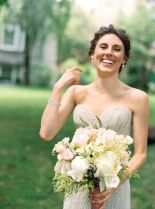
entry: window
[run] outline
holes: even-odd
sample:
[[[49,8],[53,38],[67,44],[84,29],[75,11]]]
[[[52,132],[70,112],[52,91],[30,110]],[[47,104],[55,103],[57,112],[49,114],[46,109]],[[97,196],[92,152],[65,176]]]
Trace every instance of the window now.
[[[11,80],[11,70],[12,70],[10,65],[4,65],[1,67],[0,74],[0,80],[3,81],[7,81]]]
[[[15,32],[14,27],[10,25],[6,25],[5,27],[4,38],[4,43],[7,45],[13,45],[14,43],[14,36]]]

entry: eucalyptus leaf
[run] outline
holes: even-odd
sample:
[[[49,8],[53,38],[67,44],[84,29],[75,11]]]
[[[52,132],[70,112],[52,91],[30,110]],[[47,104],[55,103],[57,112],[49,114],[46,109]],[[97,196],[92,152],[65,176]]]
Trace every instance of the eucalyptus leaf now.
[[[80,118],[81,120],[86,126],[90,126],[89,123],[88,123],[81,117]]]
[[[102,121],[101,120],[97,115],[96,118],[99,124],[99,127],[102,127]]]

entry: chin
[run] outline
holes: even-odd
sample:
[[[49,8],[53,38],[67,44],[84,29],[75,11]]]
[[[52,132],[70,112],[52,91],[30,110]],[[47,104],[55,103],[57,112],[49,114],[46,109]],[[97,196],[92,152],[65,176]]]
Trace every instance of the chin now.
[[[99,74],[106,75],[110,75],[115,74],[119,72],[120,71],[115,69],[109,68],[100,68],[97,70]]]

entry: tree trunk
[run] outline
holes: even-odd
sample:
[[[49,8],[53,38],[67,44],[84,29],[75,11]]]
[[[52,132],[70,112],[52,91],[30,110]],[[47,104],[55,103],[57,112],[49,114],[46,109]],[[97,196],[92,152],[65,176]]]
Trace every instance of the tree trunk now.
[[[30,50],[30,38],[28,34],[26,34],[25,47],[24,62],[24,68],[25,66],[24,75],[24,85],[26,86],[30,85],[30,63],[31,59]]]

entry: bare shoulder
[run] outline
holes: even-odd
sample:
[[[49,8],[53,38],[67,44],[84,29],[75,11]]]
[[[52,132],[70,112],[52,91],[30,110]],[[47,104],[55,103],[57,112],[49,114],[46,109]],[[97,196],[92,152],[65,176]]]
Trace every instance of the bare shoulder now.
[[[74,98],[75,104],[81,103],[82,101],[82,99],[83,101],[86,95],[86,92],[89,85],[74,85],[70,87],[72,90],[74,94]]]
[[[130,87],[129,91],[129,95],[133,100],[138,101],[147,101],[149,98],[147,93],[139,89],[138,89],[131,87]]]
[[[138,110],[142,109],[145,110],[143,109],[148,109],[149,105],[149,97],[147,93],[139,89],[133,88],[134,87],[129,87],[128,91],[128,95],[127,95],[131,103],[131,105],[134,110]]]

